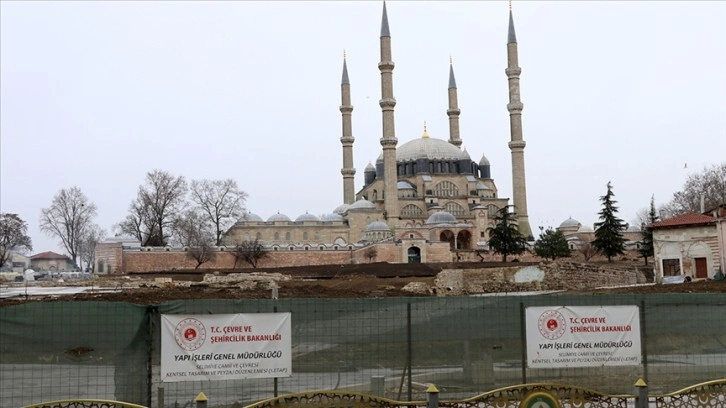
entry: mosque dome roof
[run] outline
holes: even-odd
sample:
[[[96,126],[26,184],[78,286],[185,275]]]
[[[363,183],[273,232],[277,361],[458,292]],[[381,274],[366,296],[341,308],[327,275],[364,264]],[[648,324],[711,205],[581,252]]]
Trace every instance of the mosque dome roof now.
[[[594,232],[593,228],[589,226],[582,224],[584,225],[581,225],[577,231],[577,232],[584,233],[590,233]]]
[[[366,231],[390,231],[389,227],[385,222],[381,221],[375,221],[371,223],[366,227]]]
[[[396,154],[398,162],[414,161],[419,159],[440,160],[464,160],[469,158],[468,155],[452,144],[443,140],[424,136],[424,137],[412,140],[404,144],[397,148]]]
[[[314,221],[321,221],[318,217],[313,214],[309,214],[307,211],[306,213],[302,214],[296,218],[295,222]]]
[[[488,160],[484,154],[483,153],[482,157],[479,162],[479,166],[489,166],[490,164],[489,160]]]
[[[348,207],[348,210],[363,209],[375,209],[375,205],[371,202],[365,199],[361,198],[352,204]]]
[[[571,228],[575,227],[579,228],[582,224],[578,221],[570,217],[568,219],[564,221],[560,224],[559,228]]]
[[[413,185],[407,181],[398,181],[397,184],[397,188],[398,190],[407,189],[415,189]]]
[[[342,221],[344,218],[338,213],[332,213],[330,214],[323,214],[321,217],[321,221]]]
[[[434,213],[426,220],[425,224],[456,224],[457,222],[456,218],[451,214],[445,211],[439,211]]]
[[[243,213],[239,220],[241,221],[258,222],[263,222],[263,220],[260,216],[250,212],[245,212],[247,213]]]
[[[349,207],[351,205],[347,204],[341,204],[333,210],[333,213],[338,214],[342,214],[346,212]]]
[[[278,212],[279,213],[274,214],[268,218],[268,222],[282,221],[286,221],[288,222],[292,220],[287,216]]]

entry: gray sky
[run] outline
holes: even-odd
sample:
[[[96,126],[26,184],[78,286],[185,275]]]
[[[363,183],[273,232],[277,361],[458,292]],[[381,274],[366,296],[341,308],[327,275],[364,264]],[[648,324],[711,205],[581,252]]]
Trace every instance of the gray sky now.
[[[50,250],[62,252],[58,243],[38,230],[40,212],[60,189],[77,185],[98,207],[97,223],[108,231],[125,216],[146,173],[157,168],[191,179],[234,178],[249,195],[248,209],[266,219],[278,210],[294,219],[301,213],[326,214],[342,203],[340,89],[343,49],[347,51],[352,94],[356,191],[362,187],[363,168],[380,154],[381,121],[378,53],[382,3],[378,1],[283,2],[279,1],[20,2],[0,1],[0,171],[0,211],[17,213],[28,222],[35,253]],[[726,1],[664,1],[515,1],[513,8],[519,48],[529,215],[532,227],[558,225],[570,216],[586,224],[595,223],[607,182],[612,181],[621,219],[630,222],[655,194],[656,204],[666,203],[689,175],[724,161],[726,153]],[[511,197],[511,162],[507,108],[506,49],[508,10],[507,1],[393,1],[387,3],[393,48],[396,133],[400,145],[421,136],[424,120],[432,137],[448,139],[447,96],[449,57],[453,58],[461,110],[461,138],[474,161],[486,154],[501,197]]]

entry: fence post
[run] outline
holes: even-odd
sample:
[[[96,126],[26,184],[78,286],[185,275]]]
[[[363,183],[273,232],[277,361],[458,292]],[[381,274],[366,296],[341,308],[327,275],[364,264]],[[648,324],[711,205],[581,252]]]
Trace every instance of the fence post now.
[[[158,387],[157,392],[157,406],[160,408],[164,408],[165,406],[165,389],[162,387]]]
[[[427,395],[427,408],[438,408],[439,404],[439,390],[432,384],[430,384],[426,391]]]
[[[196,408],[207,408],[208,399],[207,399],[206,395],[202,392],[200,392],[195,399],[196,404]]]
[[[648,389],[647,385],[643,379],[639,378],[635,385],[636,391],[636,395],[635,408],[648,408]]]
[[[371,394],[376,395],[381,397],[385,397],[385,376],[371,376]]]

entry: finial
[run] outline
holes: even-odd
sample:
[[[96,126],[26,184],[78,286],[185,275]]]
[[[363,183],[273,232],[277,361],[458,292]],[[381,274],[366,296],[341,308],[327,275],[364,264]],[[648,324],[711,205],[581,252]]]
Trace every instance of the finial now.
[[[451,65],[453,64],[453,60],[451,54],[449,57],[450,66]]]
[[[383,10],[382,17],[381,32],[380,37],[390,37],[390,32],[388,20],[387,15],[386,4],[385,0],[383,2]]]
[[[512,0],[509,0],[509,9],[511,12],[512,8]]]
[[[427,124],[425,120],[424,123],[424,131],[422,137],[425,138],[429,138],[429,135],[427,129]]]
[[[347,84],[350,84],[347,68],[347,66],[346,51],[344,49],[344,57],[343,70],[341,84],[343,85]]]
[[[508,36],[508,44],[515,43],[517,43],[516,35],[514,25],[513,18],[513,14],[511,8],[511,0],[510,1],[509,19]]]

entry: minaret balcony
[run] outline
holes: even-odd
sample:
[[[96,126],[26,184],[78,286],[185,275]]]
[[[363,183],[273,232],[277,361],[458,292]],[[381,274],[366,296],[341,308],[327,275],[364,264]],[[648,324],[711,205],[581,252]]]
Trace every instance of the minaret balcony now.
[[[511,67],[505,69],[505,73],[507,76],[508,77],[519,77],[521,73],[521,68],[519,67]]]
[[[394,69],[395,65],[396,64],[392,61],[383,61],[379,62],[378,67],[380,71],[391,71]]]

